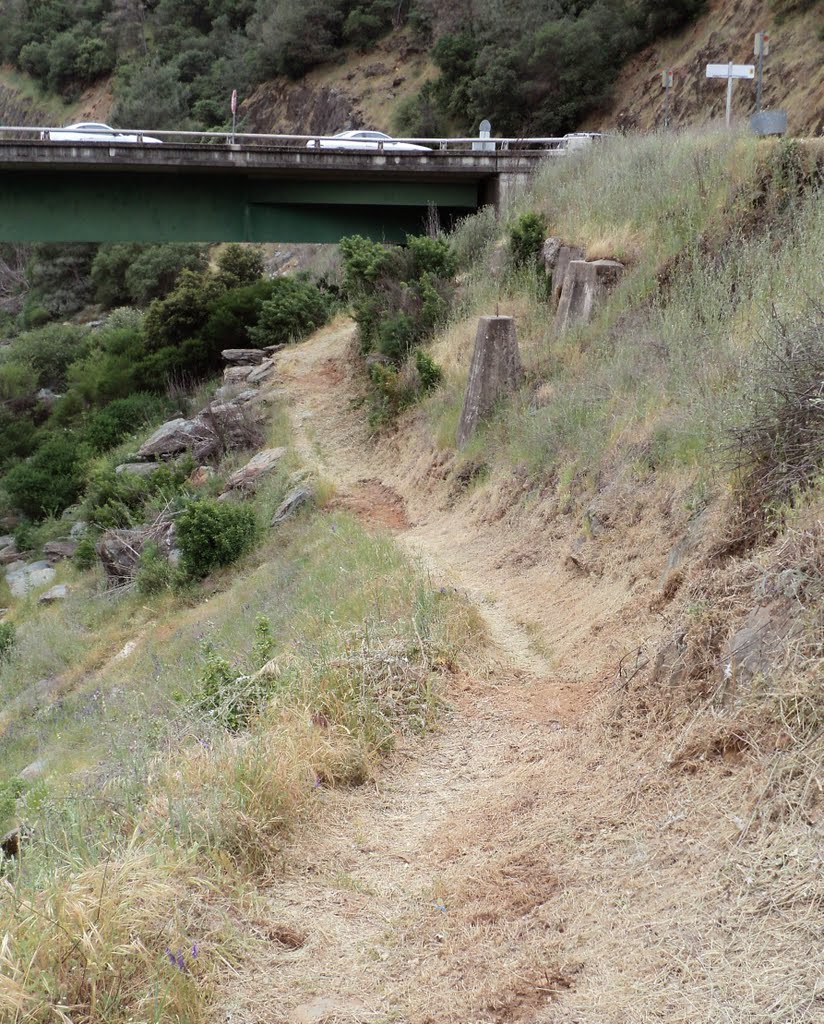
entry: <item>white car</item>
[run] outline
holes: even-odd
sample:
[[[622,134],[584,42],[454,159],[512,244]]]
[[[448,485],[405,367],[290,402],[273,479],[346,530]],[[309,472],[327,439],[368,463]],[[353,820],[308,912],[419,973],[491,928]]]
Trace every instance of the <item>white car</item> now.
[[[106,124],[87,122],[83,122],[56,129],[48,129],[41,134],[41,138],[57,142],[105,142],[118,144],[123,143],[141,143],[160,144],[162,140],[146,135],[131,134],[118,132]]]
[[[338,134],[332,137],[321,138],[307,142],[307,148],[315,148],[316,144],[322,149],[342,150],[375,151],[381,149],[392,152],[431,152],[429,147],[394,140],[391,136],[378,131],[350,130]]]

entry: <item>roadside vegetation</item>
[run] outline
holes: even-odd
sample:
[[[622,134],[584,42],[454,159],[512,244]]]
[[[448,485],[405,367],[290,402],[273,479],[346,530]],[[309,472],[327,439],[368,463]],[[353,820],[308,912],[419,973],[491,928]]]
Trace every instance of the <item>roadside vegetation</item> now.
[[[680,0],[663,5],[652,0],[589,0],[548,4],[540,0],[518,0],[505,6],[454,0],[446,5],[428,0],[216,0],[204,6],[173,0],[148,5],[125,0],[86,0],[73,4],[7,0],[0,6],[7,29],[0,47],[0,61],[8,62],[66,100],[75,99],[85,87],[113,75],[116,100],[115,118],[120,125],[160,129],[229,128],[228,98],[234,88],[246,95],[258,84],[279,74],[296,80],[313,67],[335,61],[343,46],[366,52],[376,39],[405,26],[411,45],[430,49],[440,74],[398,111],[397,127],[406,132],[430,135],[448,131],[473,132],[482,118],[490,117],[499,132],[557,134],[570,130],[604,98],[623,61],[646,44],[685,25],[703,9],[705,0]]]

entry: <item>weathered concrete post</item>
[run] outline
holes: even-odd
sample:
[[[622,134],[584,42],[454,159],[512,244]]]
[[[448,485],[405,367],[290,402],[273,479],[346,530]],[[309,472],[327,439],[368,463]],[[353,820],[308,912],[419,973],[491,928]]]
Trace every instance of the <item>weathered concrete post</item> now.
[[[463,407],[457,433],[457,445],[462,445],[475,431],[480,421],[491,413],[497,401],[504,395],[514,390],[520,384],[523,374],[516,334],[514,319],[507,316],[481,317],[477,329],[474,349]]]
[[[605,259],[588,262],[572,259],[567,268],[556,317],[556,329],[560,334],[576,322],[590,320],[599,304],[620,279],[624,269],[623,263]]]
[[[547,275],[551,277],[551,292],[553,305],[557,308],[570,262],[586,259],[582,248],[563,244],[560,239],[550,238],[545,241],[542,255]]]

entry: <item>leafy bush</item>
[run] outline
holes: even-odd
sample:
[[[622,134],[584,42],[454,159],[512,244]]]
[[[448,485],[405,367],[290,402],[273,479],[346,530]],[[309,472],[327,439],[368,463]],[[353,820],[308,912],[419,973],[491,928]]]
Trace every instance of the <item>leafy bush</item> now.
[[[135,581],[138,591],[142,594],[148,596],[155,595],[171,588],[176,582],[179,576],[179,572],[171,562],[163,556],[156,544],[148,543],[144,548],[139,557]]]
[[[313,283],[292,278],[279,278],[271,282],[273,286],[271,297],[262,303],[257,325],[248,329],[249,337],[256,346],[261,347],[298,340],[327,322],[331,311],[331,304],[327,296]]]
[[[38,387],[62,390],[66,384],[68,367],[85,353],[89,346],[90,332],[85,328],[67,324],[53,324],[17,335],[8,349],[9,356],[15,361],[24,364],[33,370]]]
[[[73,564],[81,571],[85,571],[90,569],[97,563],[97,557],[94,537],[88,532],[80,538],[72,560]]]
[[[527,212],[520,215],[514,223],[509,227],[509,251],[513,264],[517,267],[525,266],[536,263],[540,255],[547,231],[546,218],[542,213]]]
[[[247,506],[223,503],[208,499],[204,499],[190,503],[177,520],[177,538],[182,553],[181,567],[188,576],[198,579],[208,576],[214,569],[233,563],[253,546],[257,529],[254,511]]]
[[[4,487],[14,507],[30,518],[38,520],[49,514],[58,514],[78,500],[83,488],[83,458],[74,438],[70,436],[56,436],[45,442],[27,461],[12,467],[5,476]]]
[[[208,318],[201,332],[201,336],[210,351],[218,357],[221,350],[227,348],[241,348],[249,346],[252,341],[249,335],[249,329],[257,323],[263,303],[270,299],[277,286],[275,281],[258,280],[252,284],[240,287],[232,288],[212,300],[208,308]]]
[[[126,472],[118,474],[109,465],[91,473],[82,506],[84,518],[100,529],[123,528],[133,527],[153,517],[165,506],[175,501],[184,491],[186,480],[193,466],[190,458],[171,465],[161,465],[149,476],[139,476]]]
[[[102,452],[116,446],[122,439],[163,416],[168,408],[168,403],[156,396],[138,393],[125,398],[115,399],[93,414],[85,432],[86,440],[94,452]]]
[[[207,275],[190,270],[185,270],[180,273],[176,287],[166,298],[152,302],[145,315],[143,325],[147,350],[152,351],[179,343],[196,335],[208,320],[208,305],[220,292],[220,287],[214,279]]]
[[[420,349],[415,352],[415,364],[420,379],[421,389],[425,392],[430,392],[440,386],[443,378],[443,371],[427,353]]]
[[[252,285],[262,277],[264,272],[264,258],[260,247],[233,243],[226,246],[218,257],[218,276],[225,288],[238,288],[248,285]]]
[[[14,625],[9,622],[0,622],[0,661],[8,658],[16,642],[16,631]]]
[[[134,243],[115,243],[101,246],[91,265],[90,274],[95,290],[95,299],[107,308],[132,304],[143,306],[154,300],[166,297],[174,288],[182,271],[187,269],[202,274],[208,267],[208,252],[205,246],[194,244],[167,244],[145,245]]]

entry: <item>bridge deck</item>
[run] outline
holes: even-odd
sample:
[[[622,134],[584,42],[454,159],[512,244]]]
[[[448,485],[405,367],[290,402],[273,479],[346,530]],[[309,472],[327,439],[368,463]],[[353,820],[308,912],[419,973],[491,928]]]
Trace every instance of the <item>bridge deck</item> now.
[[[499,183],[525,179],[547,155],[547,151],[441,151],[400,153],[323,150],[299,146],[172,144],[55,143],[47,141],[0,141],[0,241],[337,241],[342,235],[356,232],[380,239],[402,240],[406,233],[420,231],[428,209],[436,206],[447,219],[463,215],[496,200]]]

